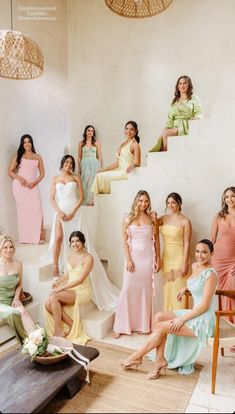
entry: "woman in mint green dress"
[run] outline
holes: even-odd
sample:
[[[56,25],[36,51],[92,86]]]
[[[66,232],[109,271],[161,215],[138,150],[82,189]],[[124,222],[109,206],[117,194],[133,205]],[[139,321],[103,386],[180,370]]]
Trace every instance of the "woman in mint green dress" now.
[[[181,309],[173,311],[168,311],[160,312],[155,315],[155,324],[153,332],[148,339],[147,343],[125,360],[120,363],[124,369],[129,369],[142,363],[142,357],[150,351],[154,349],[156,350],[155,366],[153,371],[148,374],[147,378],[151,380],[159,378],[162,372],[168,368],[172,369],[177,368],[180,374],[189,374],[193,372],[195,363],[203,347],[207,346],[207,338],[214,336],[216,300],[215,293],[218,278],[216,273],[211,264],[211,258],[213,251],[213,245],[210,240],[204,239],[197,243],[195,255],[196,261],[192,266],[192,273],[187,282],[187,287],[182,288],[178,294],[177,299],[181,300],[187,289],[191,292],[194,303],[193,309]]]
[[[4,320],[12,329],[15,333],[16,337],[21,344],[28,333],[34,329],[34,323],[19,298],[22,290],[22,265],[20,261],[14,259],[15,246],[13,240],[8,236],[0,236],[0,320]]]
[[[87,125],[84,130],[83,136],[83,140],[79,142],[78,149],[78,168],[81,175],[81,179],[84,193],[83,205],[94,205],[94,194],[90,190],[94,179],[99,168],[101,168],[102,164],[101,146],[99,141],[96,140],[96,133],[95,128],[91,125]]]
[[[167,151],[167,140],[168,136],[172,136],[189,135],[189,120],[201,119],[203,115],[202,114],[202,110],[201,103],[198,97],[193,94],[193,87],[191,79],[185,75],[178,78],[175,88],[175,95],[170,108],[166,125],[161,135],[156,144],[149,152]]]

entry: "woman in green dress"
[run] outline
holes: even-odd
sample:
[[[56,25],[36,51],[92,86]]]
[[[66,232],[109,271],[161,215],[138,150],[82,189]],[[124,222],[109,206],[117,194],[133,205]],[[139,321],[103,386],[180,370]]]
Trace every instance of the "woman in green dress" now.
[[[149,152],[167,151],[167,138],[170,136],[189,135],[189,120],[201,119],[203,115],[202,114],[202,110],[201,103],[198,97],[193,94],[193,86],[190,77],[184,75],[179,77],[176,83],[175,90],[175,95],[172,102],[168,115],[167,122],[163,131],[161,135],[156,144]]]
[[[4,320],[12,329],[15,333],[16,337],[21,344],[25,338],[34,328],[35,324],[26,310],[20,300],[20,296],[22,289],[22,263],[19,261],[14,259],[15,247],[13,240],[8,236],[0,236],[0,319]]]
[[[79,142],[78,149],[78,171],[81,175],[82,187],[83,187],[84,195],[83,205],[94,205],[94,194],[90,190],[98,169],[102,167],[102,161],[101,146],[100,142],[96,138],[96,133],[95,129],[93,125],[87,125],[84,130],[83,136],[83,140]]]
[[[216,299],[215,292],[218,280],[217,275],[211,264],[211,257],[213,253],[213,244],[210,240],[204,239],[197,243],[195,254],[196,261],[192,266],[192,273],[187,282],[187,287],[182,288],[177,295],[180,302],[187,289],[192,293],[194,304],[193,309],[182,309],[171,311],[158,312],[155,316],[155,327],[146,344],[125,360],[121,362],[121,366],[125,369],[136,367],[142,363],[142,357],[152,350],[156,350],[155,366],[153,371],[148,374],[147,378],[151,380],[157,379],[166,368],[172,369],[177,368],[180,374],[189,374],[193,372],[194,368],[194,364],[200,353],[202,348],[206,346],[208,337],[213,337],[215,326],[215,319]]]

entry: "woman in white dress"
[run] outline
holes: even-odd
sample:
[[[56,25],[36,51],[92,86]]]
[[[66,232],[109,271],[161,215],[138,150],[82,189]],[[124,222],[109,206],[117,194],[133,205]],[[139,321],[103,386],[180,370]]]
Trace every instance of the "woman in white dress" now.
[[[51,203],[56,211],[53,222],[48,251],[42,258],[42,260],[53,261],[53,274],[54,278],[58,278],[61,271],[67,271],[67,263],[68,253],[70,248],[69,243],[69,236],[74,231],[80,231],[85,235],[86,241],[86,249],[90,252],[94,259],[94,266],[90,275],[93,294],[92,300],[100,310],[108,310],[115,309],[119,295],[119,291],[109,280],[102,264],[89,238],[86,226],[82,219],[82,212],[80,207],[83,200],[83,191],[80,176],[74,173],[75,167],[75,161],[72,155],[65,155],[61,161],[60,169],[61,171],[59,175],[53,177],[51,187]]]

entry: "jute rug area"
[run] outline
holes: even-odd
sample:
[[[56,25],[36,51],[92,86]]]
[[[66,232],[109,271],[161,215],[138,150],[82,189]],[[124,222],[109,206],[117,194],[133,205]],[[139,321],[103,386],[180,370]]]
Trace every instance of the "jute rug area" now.
[[[134,350],[101,342],[90,341],[87,345],[95,347],[99,350],[100,354],[91,364],[90,373],[90,385],[86,383],[82,388],[71,400],[67,400],[63,394],[58,394],[43,411],[43,413],[183,413],[186,409],[197,382],[200,372],[201,367],[197,366],[194,373],[190,375],[179,375],[177,370],[167,370],[166,375],[162,375],[158,380],[151,381],[146,379],[146,374],[153,369],[153,363],[144,358],[143,364],[138,367],[137,371],[131,370],[125,370],[119,366],[119,361],[129,356]]]

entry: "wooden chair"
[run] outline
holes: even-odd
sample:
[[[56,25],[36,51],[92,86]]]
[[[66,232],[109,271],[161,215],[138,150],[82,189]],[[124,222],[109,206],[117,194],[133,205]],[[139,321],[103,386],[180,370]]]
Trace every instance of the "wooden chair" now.
[[[232,310],[222,310],[222,301],[221,297],[224,296],[235,299],[235,290],[216,290],[216,295],[218,295],[218,307],[219,309],[215,311],[216,320],[216,324],[215,328],[214,337],[208,339],[208,345],[213,347],[212,366],[211,392],[211,393],[215,395],[216,375],[217,371],[218,349],[221,348],[221,356],[224,356],[224,347],[230,347],[235,345],[235,324],[231,323],[225,316],[235,316],[235,308]],[[189,299],[191,294],[188,290],[186,293],[186,308],[189,308]]]

